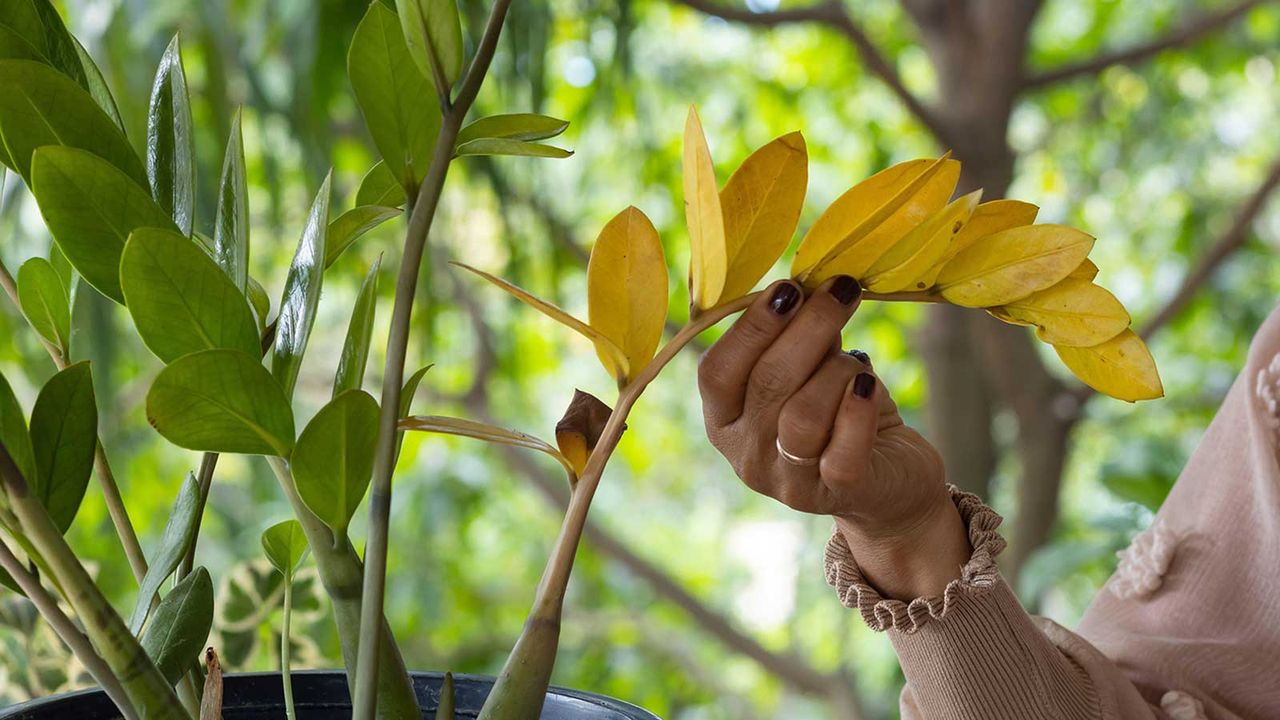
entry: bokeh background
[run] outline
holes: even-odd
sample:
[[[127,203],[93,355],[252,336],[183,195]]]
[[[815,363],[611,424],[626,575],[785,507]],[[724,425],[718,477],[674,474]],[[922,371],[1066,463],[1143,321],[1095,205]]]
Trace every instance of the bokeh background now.
[[[585,310],[585,257],[595,233],[617,210],[634,203],[654,219],[666,244],[676,316],[687,306],[679,147],[686,108],[698,104],[722,181],[752,149],[791,129],[804,131],[812,160],[802,230],[850,184],[896,161],[952,150],[967,168],[961,184],[1038,203],[1041,221],[1072,223],[1094,234],[1101,277],[1149,332],[1168,397],[1135,406],[1085,393],[1028,335],[974,312],[869,303],[848,326],[845,346],[867,350],[907,416],[944,449],[953,481],[982,493],[1008,517],[1006,569],[1027,606],[1070,626],[1113,570],[1116,551],[1149,522],[1242,364],[1249,338],[1280,293],[1280,202],[1265,203],[1280,178],[1280,3],[1176,0],[870,0],[808,4],[758,0],[517,0],[478,112],[538,111],[570,120],[568,160],[477,158],[454,163],[414,313],[410,365],[433,363],[414,410],[480,418],[547,437],[576,386],[610,400],[614,391],[586,341],[447,265],[454,257],[500,274],[578,313]],[[643,398],[599,493],[572,587],[555,682],[620,696],[672,720],[895,717],[902,678],[887,642],[840,605],[822,580],[821,553],[831,522],[796,514],[743,488],[704,438],[695,386],[696,348],[677,360]],[[352,0],[62,0],[60,10],[107,75],[134,143],[142,145],[151,75],[170,36],[180,31],[199,137],[198,231],[210,232],[217,174],[232,115],[243,107],[251,192],[253,274],[277,297],[310,200],[329,166],[335,170],[335,206],[349,208],[358,180],[376,159],[346,78],[346,48],[366,3]],[[388,612],[412,668],[493,673],[516,637],[559,520],[563,481],[553,462],[468,441],[410,435],[395,481]],[[106,445],[146,548],[154,547],[178,485],[198,457],[164,443],[145,421],[142,400],[160,365],[141,345],[122,310],[81,283],[75,308],[74,356],[93,361]],[[217,578],[220,608],[213,643],[235,670],[276,666],[279,584],[260,557],[259,533],[290,512],[261,459],[227,458],[220,462],[196,557]],[[356,289],[370,262],[383,253],[383,297],[366,387],[377,388],[402,224],[397,220],[363,239],[330,272],[298,394],[299,417],[308,417],[325,401]],[[19,598],[0,594],[0,705],[77,683],[74,665]],[[133,603],[133,584],[94,483],[69,537],[121,608]],[[0,201],[0,258],[11,271],[51,242],[32,199],[11,174]],[[0,366],[27,405],[54,368],[16,310],[0,311]],[[339,666],[336,637],[312,576],[299,592],[297,664]],[[461,0],[472,39],[487,8],[478,0]]]

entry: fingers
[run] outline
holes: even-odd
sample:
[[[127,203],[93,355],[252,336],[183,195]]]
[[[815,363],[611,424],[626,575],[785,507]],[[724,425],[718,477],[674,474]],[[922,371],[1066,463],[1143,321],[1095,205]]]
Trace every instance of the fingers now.
[[[784,403],[779,414],[777,436],[779,444],[790,453],[804,458],[821,456],[831,437],[832,428],[850,382],[857,373],[868,369],[867,365],[852,354],[839,353],[829,356],[802,387]]]
[[[841,330],[856,309],[862,291],[856,280],[847,276],[840,276],[819,287],[759,358],[748,378],[742,413],[748,416],[759,432],[770,433],[776,430],[776,419],[783,403],[804,385],[827,356],[832,344],[838,342]]]
[[[880,415],[880,400],[885,391],[874,374],[868,369],[856,374],[843,390],[841,403],[835,419],[830,440],[822,454],[819,469],[824,482],[832,486],[840,486],[859,482],[865,478],[877,432]]]
[[[743,314],[725,334],[703,355],[699,365],[699,387],[703,402],[704,416],[709,428],[724,427],[740,416],[748,379],[760,356],[777,338],[804,302],[800,288],[790,281],[779,281],[768,288]]]

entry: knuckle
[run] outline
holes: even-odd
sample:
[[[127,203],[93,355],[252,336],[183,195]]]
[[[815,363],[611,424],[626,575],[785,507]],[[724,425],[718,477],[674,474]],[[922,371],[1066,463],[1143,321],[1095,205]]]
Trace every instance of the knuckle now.
[[[759,397],[767,401],[779,401],[784,399],[792,393],[792,379],[791,374],[785,367],[773,362],[762,362],[753,370],[749,381],[752,389]]]
[[[801,438],[810,439],[826,437],[830,435],[831,427],[823,422],[823,418],[809,408],[797,406],[794,402],[790,402],[784,409],[779,418],[780,433],[787,438]]]
[[[727,386],[728,375],[726,364],[713,347],[702,354],[699,359],[698,366],[698,379],[700,388],[704,391],[718,389]]]
[[[773,317],[768,316],[765,311],[751,308],[735,323],[725,338],[753,347],[765,346],[777,333],[778,329],[778,321]]]

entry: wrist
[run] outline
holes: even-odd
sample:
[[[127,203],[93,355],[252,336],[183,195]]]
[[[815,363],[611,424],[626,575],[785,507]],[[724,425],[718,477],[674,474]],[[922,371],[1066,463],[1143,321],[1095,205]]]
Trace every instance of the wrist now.
[[[950,582],[960,577],[961,568],[968,562],[972,552],[965,523],[946,489],[941,487],[938,498],[923,511],[910,518],[910,522],[894,528],[876,526],[852,517],[836,516],[836,523],[865,579],[885,597],[904,601],[940,594]]]

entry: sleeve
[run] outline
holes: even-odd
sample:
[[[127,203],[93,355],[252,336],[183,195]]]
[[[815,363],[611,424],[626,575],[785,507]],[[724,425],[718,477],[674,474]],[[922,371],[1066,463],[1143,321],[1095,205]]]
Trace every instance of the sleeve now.
[[[905,719],[1068,720],[1145,720],[1165,717],[1150,707],[1120,671],[1086,641],[1050,621],[1028,615],[999,573],[995,560],[1006,544],[997,532],[1001,517],[974,495],[951,488],[952,497],[968,530],[973,553],[958,578],[947,585],[941,595],[904,601],[884,598],[862,575],[843,536],[835,531],[826,549],[826,576],[845,606],[858,610],[871,629],[888,633],[907,680],[902,699],[902,712]]]

